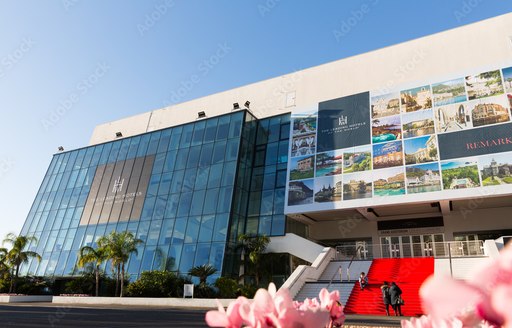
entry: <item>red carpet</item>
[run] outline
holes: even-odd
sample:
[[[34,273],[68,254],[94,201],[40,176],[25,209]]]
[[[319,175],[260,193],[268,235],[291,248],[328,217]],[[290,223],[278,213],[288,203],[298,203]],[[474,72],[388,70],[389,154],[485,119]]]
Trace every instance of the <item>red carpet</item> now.
[[[427,277],[434,273],[434,258],[402,258],[398,259],[374,259],[368,273],[369,285],[361,292],[358,281],[355,284],[345,307],[345,313],[356,314],[364,314],[385,315],[385,308],[382,299],[382,294],[380,288],[384,281],[392,282],[396,282],[403,292],[402,296],[405,302],[401,309],[404,316],[416,316],[422,314],[421,304],[418,293],[420,286]],[[393,315],[393,312],[390,305],[390,314]]]

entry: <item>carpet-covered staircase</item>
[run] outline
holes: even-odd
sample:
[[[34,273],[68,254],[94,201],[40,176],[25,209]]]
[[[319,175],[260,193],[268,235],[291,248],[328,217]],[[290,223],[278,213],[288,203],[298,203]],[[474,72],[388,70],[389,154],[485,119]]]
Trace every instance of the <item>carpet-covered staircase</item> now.
[[[418,292],[421,285],[426,278],[434,273],[434,258],[399,258],[395,259],[374,259],[368,273],[369,285],[361,292],[358,281],[355,284],[345,307],[345,313],[358,314],[364,314],[385,315],[385,308],[382,299],[382,294],[380,288],[384,281],[392,282],[396,282],[403,292],[402,296],[405,302],[401,309],[404,316],[414,316],[422,314],[422,310]],[[394,314],[390,306],[390,315]]]

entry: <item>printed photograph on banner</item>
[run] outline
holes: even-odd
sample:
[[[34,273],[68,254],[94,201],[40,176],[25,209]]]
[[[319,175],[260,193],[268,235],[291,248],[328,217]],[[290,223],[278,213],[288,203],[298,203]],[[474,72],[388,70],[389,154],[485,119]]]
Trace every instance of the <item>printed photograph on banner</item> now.
[[[314,177],[314,168],[315,156],[306,156],[302,157],[291,158],[290,163],[290,170],[289,179],[290,181],[295,180],[299,180],[306,179]]]
[[[480,181],[479,177],[477,161],[474,159],[457,159],[459,160],[445,162],[441,162],[441,168],[443,185],[443,189],[447,190],[460,189],[464,189],[471,188],[480,187]]]
[[[327,202],[342,201],[342,194],[343,186],[341,176],[337,177],[323,177],[315,179],[314,200],[316,202],[322,203],[323,202]]]
[[[503,79],[506,93],[512,93],[512,67],[510,67],[502,69]]]
[[[434,163],[423,164],[411,166],[406,167],[406,178],[407,194],[439,191],[441,190],[441,179],[438,162],[432,162]]]
[[[372,198],[372,172],[362,172],[345,175],[343,177],[343,200],[347,200],[367,198]]]
[[[401,108],[402,112],[412,112],[425,109],[428,109],[432,107],[432,96],[430,88],[430,84],[402,91],[401,90],[400,95],[401,102],[400,100]]]
[[[497,185],[512,184],[512,152],[505,152],[486,156],[482,156],[478,158],[478,164],[481,176],[483,186],[492,186]]]
[[[361,171],[367,171],[372,169],[371,150],[371,145],[367,145],[365,146],[355,147],[351,149],[345,149],[343,152],[343,173],[349,173]]]
[[[432,90],[433,96],[434,106],[438,106],[447,105],[455,103],[463,102],[467,100],[465,87],[465,83],[464,78],[459,78],[461,79],[457,79],[434,84],[432,84]]]
[[[299,135],[293,137],[291,143],[291,157],[294,157],[307,155],[314,154],[316,150],[316,133],[310,133],[308,134]]]
[[[471,100],[503,94],[504,92],[501,80],[500,70],[495,70],[465,77],[466,88],[469,100]]]
[[[510,121],[509,104],[505,95],[500,96],[482,99],[475,100],[468,103],[468,110],[471,114],[471,118],[473,127],[477,127],[489,125],[506,122]]]
[[[400,115],[394,115],[396,116],[391,116],[375,119],[372,120],[372,143],[386,142],[389,141],[400,140],[402,135]]]
[[[405,161],[406,165],[413,164],[427,163],[428,162],[437,161],[438,159],[437,139],[435,135],[429,135],[431,136],[426,136],[409,139],[404,140],[404,149]]]
[[[373,181],[374,197],[388,196],[401,195],[405,194],[405,176],[403,167],[395,167],[393,168],[378,170],[378,174],[374,174]]]
[[[403,165],[403,156],[402,141],[395,141],[391,142],[373,145],[373,170],[378,169]]]
[[[434,109],[434,113],[436,124],[436,128],[438,133],[452,132],[472,128],[471,117],[467,102],[457,104],[445,105],[438,107]]]
[[[301,205],[308,204],[312,204],[313,202],[314,178],[309,180],[295,181],[289,182],[288,187],[288,206]]]
[[[316,115],[310,115],[306,116],[299,116],[293,117],[293,127],[292,134],[293,136],[297,136],[309,134],[316,132],[317,122],[317,120]]]
[[[382,95],[371,97],[371,105],[372,119],[374,119],[394,115],[400,114],[400,96],[398,92],[393,92],[395,93],[390,93]]]
[[[403,132],[403,138],[408,138],[426,135],[433,134],[435,131],[434,125],[433,114],[431,109],[428,110],[408,113],[402,115]]]
[[[342,174],[343,166],[343,154],[341,150],[337,150],[335,151],[331,151],[323,153],[316,154],[316,177],[329,176]]]

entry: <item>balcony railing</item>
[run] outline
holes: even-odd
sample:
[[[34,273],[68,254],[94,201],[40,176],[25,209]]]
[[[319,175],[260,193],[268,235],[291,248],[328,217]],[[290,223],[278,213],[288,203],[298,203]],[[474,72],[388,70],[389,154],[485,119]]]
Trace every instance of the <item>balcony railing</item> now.
[[[485,256],[484,252],[483,241],[478,240],[476,241],[459,241],[437,242],[386,244],[367,244],[362,247],[360,245],[340,246],[336,246],[336,260],[370,260],[376,258],[390,258],[413,257],[433,257],[437,258],[460,257],[466,257]]]

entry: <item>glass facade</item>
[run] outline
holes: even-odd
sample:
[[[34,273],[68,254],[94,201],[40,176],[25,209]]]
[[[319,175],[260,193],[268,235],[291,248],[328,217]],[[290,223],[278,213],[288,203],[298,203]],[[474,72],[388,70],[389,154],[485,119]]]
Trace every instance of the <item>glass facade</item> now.
[[[39,240],[28,247],[42,256],[42,262],[33,260],[21,268],[23,274],[42,276],[71,276],[77,274],[76,262],[79,249],[83,246],[93,246],[100,237],[114,231],[129,231],[144,241],[137,254],[131,256],[127,266],[128,273],[134,277],[147,270],[167,270],[185,273],[194,266],[210,263],[219,270],[212,280],[220,275],[234,273],[234,244],[239,233],[260,233],[268,235],[283,235],[285,231],[284,198],[289,128],[289,114],[257,121],[249,112],[239,111],[233,113],[76,150],[54,155],[20,234],[34,236]]]

